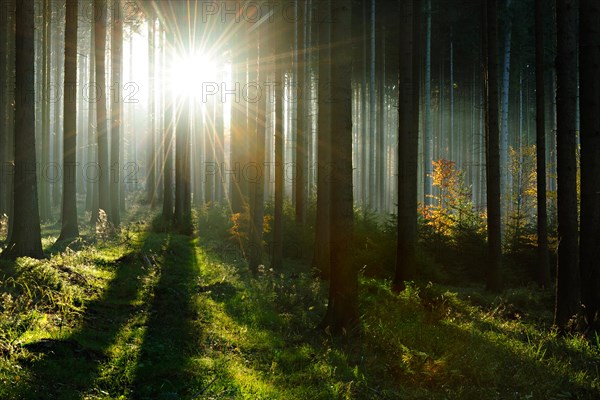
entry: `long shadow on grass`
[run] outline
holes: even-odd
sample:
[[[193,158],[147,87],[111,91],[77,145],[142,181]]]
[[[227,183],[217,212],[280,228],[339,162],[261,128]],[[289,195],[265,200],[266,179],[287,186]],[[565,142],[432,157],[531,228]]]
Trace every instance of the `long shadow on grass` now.
[[[115,341],[117,334],[141,305],[136,306],[135,302],[143,285],[143,278],[150,272],[136,253],[129,253],[107,268],[116,268],[115,276],[108,284],[107,288],[100,298],[87,304],[81,328],[62,339],[44,339],[24,346],[39,357],[23,366],[32,372],[32,379],[22,383],[22,387],[16,389],[18,394],[22,399],[72,399],[81,398],[82,393],[92,388],[94,381],[98,376],[102,363],[108,359],[107,351]]]
[[[194,339],[198,333],[193,324],[197,310],[192,302],[193,288],[198,272],[198,268],[193,240],[183,236],[173,236],[168,238],[161,257],[156,260],[160,269],[160,275],[148,313],[147,326],[137,364],[133,386],[133,398],[142,399],[181,398],[192,391],[195,383],[188,364],[189,357],[198,351]]]
[[[353,398],[404,398],[409,393],[425,393],[432,398],[513,398],[516,392],[536,398],[549,398],[562,392],[571,392],[584,399],[596,399],[599,394],[590,387],[572,380],[576,366],[568,373],[558,370],[540,355],[536,357],[514,341],[509,341],[506,335],[493,335],[494,328],[476,320],[473,330],[465,330],[443,318],[437,318],[438,311],[413,305],[386,290],[375,289],[375,293],[369,293],[369,288],[363,286],[361,311],[365,313],[364,334],[348,338],[330,338],[317,332],[299,314],[300,309],[308,309],[311,303],[296,297],[274,295],[272,289],[278,285],[258,284],[262,278],[257,280],[240,271],[241,283],[253,299],[250,303],[241,301],[240,295],[228,284],[216,284],[209,288],[214,301],[223,305],[228,316],[241,326],[247,326],[266,339],[256,348],[240,348],[255,370],[269,371],[269,384],[283,393],[290,393],[300,388],[317,397],[327,394],[333,399],[339,396],[330,389],[340,382],[356,383],[358,376],[365,376],[352,389]],[[288,292],[302,283],[292,279],[292,274],[287,278],[274,283],[288,285]],[[290,319],[284,320],[279,316],[292,314]],[[301,346],[308,346],[310,351],[300,351]],[[271,365],[277,365],[277,370],[268,370]],[[356,366],[360,373],[352,372]],[[263,294],[256,290],[267,290]]]

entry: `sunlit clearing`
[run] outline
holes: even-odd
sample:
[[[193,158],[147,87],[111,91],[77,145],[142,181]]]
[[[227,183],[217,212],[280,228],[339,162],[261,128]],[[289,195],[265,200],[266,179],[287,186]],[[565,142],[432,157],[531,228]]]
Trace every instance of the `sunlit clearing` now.
[[[218,75],[219,70],[217,64],[211,60],[206,56],[199,54],[181,56],[174,59],[171,70],[171,88],[175,96],[183,96],[200,99],[204,87],[206,83],[216,83],[219,78]]]

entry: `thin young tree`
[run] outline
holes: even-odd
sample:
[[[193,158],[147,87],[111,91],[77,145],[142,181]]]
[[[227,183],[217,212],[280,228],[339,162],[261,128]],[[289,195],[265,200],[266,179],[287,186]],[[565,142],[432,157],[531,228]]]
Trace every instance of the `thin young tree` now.
[[[66,4],[65,23],[65,49],[64,72],[64,87],[63,124],[63,183],[62,216],[61,230],[58,241],[67,240],[79,236],[77,213],[76,188],[77,140],[77,53],[78,7],[78,0],[68,0]]]
[[[17,1],[16,6],[15,18],[16,22],[15,35],[15,86],[14,163],[15,175],[13,197],[13,212],[11,217],[19,219],[18,223],[13,223],[11,234],[7,241],[7,246],[2,253],[2,258],[15,258],[25,256],[36,258],[44,257],[41,241],[41,232],[38,203],[36,170],[35,131],[34,76],[34,5],[32,1]]]
[[[495,291],[500,290],[501,280],[501,207],[500,194],[499,129],[498,94],[498,64],[497,49],[498,23],[497,0],[486,0],[484,4],[485,14],[485,30],[486,34],[485,53],[484,81],[486,106],[486,122],[485,126],[486,146],[487,207],[488,237],[488,265],[486,273],[486,286],[488,290]]]
[[[560,327],[566,327],[570,319],[579,311],[580,295],[580,278],[578,246],[577,174],[576,145],[577,77],[577,28],[578,0],[557,0],[556,12],[557,32],[557,44],[556,63],[557,85],[556,95],[557,111],[557,162],[558,248],[557,283],[555,318],[555,324]]]
[[[582,302],[585,307],[585,314],[588,325],[597,330],[600,329],[600,270],[597,265],[600,257],[600,3],[595,0],[580,0],[580,68],[581,158],[581,213],[580,266],[582,282]]]
[[[330,232],[331,252],[329,298],[327,312],[321,324],[323,328],[329,327],[332,333],[348,332],[359,324],[358,301],[358,273],[351,260],[353,232],[352,146],[352,103],[351,76],[352,52],[346,50],[351,44],[351,34],[352,10],[351,3],[346,0],[333,0],[331,3],[332,23],[331,74],[332,78],[331,85],[331,140],[336,145],[332,149],[331,212],[331,228]]]

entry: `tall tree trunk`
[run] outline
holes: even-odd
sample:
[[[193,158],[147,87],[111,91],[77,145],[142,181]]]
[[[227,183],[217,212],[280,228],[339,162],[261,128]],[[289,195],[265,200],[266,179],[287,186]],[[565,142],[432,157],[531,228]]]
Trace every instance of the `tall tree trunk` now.
[[[274,39],[275,45],[275,77],[274,81],[275,89],[275,116],[276,120],[275,133],[275,187],[274,206],[273,237],[271,261],[271,267],[274,269],[281,269],[283,261],[283,207],[284,185],[284,121],[283,123],[285,102],[284,99],[284,63],[286,62],[289,50],[287,37],[291,33],[288,27],[288,21],[280,20],[278,25],[277,38]]]
[[[49,98],[50,68],[51,42],[50,44],[52,16],[50,10],[50,0],[44,0],[43,4],[42,49],[42,70],[41,105],[42,111],[41,122],[41,164],[42,178],[39,183],[40,187],[40,216],[41,220],[48,220],[51,216],[51,204],[49,196],[50,190],[49,181],[43,172],[50,166],[50,102]]]
[[[8,117],[9,111],[8,90],[4,90],[0,92],[0,217],[9,214],[9,180],[11,167],[9,162],[10,158],[9,153],[10,149],[9,142]],[[9,30],[11,25],[9,22],[9,16],[5,15],[5,19],[6,25],[0,25],[0,87],[7,88],[8,83],[9,65],[8,59],[9,41]],[[8,4],[5,5],[8,10]]]
[[[64,130],[63,137],[63,188],[62,211],[62,222],[60,235],[58,241],[70,239],[79,236],[77,213],[76,188],[77,140],[77,52],[78,6],[78,0],[69,0],[66,5],[64,78],[64,101],[63,110],[64,114],[63,121]]]
[[[403,290],[407,281],[415,279],[416,275],[417,208],[417,171],[418,149],[420,70],[420,0],[403,0],[400,4],[400,39],[399,92],[398,169],[398,219],[397,223],[398,235],[394,284],[395,290]]]
[[[600,4],[595,0],[580,0],[580,54],[581,138],[581,219],[580,265],[582,281],[582,301],[584,305],[588,324],[596,330],[600,330],[600,270],[597,263],[600,258]]]
[[[6,249],[2,253],[2,258],[13,258],[25,256],[40,258],[44,256],[41,243],[41,234],[37,193],[35,135],[34,74],[34,3],[29,1],[17,1],[16,5],[15,56],[15,126],[14,145],[15,162],[14,197],[14,217],[19,219],[19,223],[13,223],[12,230]]]
[[[148,18],[148,53],[149,61],[148,65],[149,81],[148,108],[149,126],[147,138],[147,160],[146,183],[146,202],[153,208],[156,204],[156,152],[155,129],[155,39],[155,21],[154,14],[150,12]]]
[[[264,191],[265,179],[262,169],[265,160],[266,96],[259,96],[258,100],[255,104],[251,104],[254,108],[254,121],[252,127],[252,135],[250,143],[250,152],[251,162],[257,167],[257,176],[247,176],[250,184],[250,192],[251,196],[249,202],[251,219],[250,226],[249,267],[252,272],[256,273],[263,257],[263,229],[264,207]],[[262,27],[257,29],[256,36],[256,42],[258,46],[257,58],[255,66],[256,70],[256,82],[262,82],[266,80],[265,72],[265,57],[267,53],[265,49],[266,28]]]
[[[502,90],[502,100],[501,105],[502,109],[500,137],[500,156],[501,178],[501,204],[505,204],[505,209],[507,212],[510,203],[511,189],[511,175],[509,172],[509,119],[510,81],[512,34],[512,19],[510,15],[511,0],[506,0],[506,8],[508,17],[504,35],[504,54],[503,67]]]
[[[177,100],[178,117],[177,118],[176,136],[175,185],[175,201],[174,224],[179,233],[188,234],[192,233],[191,208],[191,181],[190,158],[191,154],[190,143],[190,106],[191,100],[185,97],[179,96]]]
[[[243,212],[245,194],[243,189],[244,185],[241,169],[245,166],[243,165],[244,149],[244,130],[246,126],[246,102],[238,99],[232,103],[230,135],[230,186],[229,195],[231,206],[232,214]],[[244,46],[242,43],[244,33],[236,26],[235,38],[236,44],[234,51],[234,58],[232,61],[232,72],[234,79],[234,84],[242,85],[246,80],[246,58]]]
[[[331,72],[330,68],[331,56],[331,27],[328,22],[331,18],[331,1],[326,1],[319,4],[318,14],[320,19],[319,24],[318,107],[317,168],[317,200],[315,238],[313,261],[313,268],[325,279],[330,277],[330,194],[331,174],[330,170],[331,164],[331,152],[332,148],[331,135]]]
[[[163,193],[163,199],[162,220],[163,224],[168,225],[174,219],[173,210],[174,206],[173,201],[173,157],[174,141],[173,132],[175,129],[174,109],[175,110],[173,95],[172,91],[168,89],[166,94],[165,115],[163,119],[163,147],[164,153],[163,180],[164,184]],[[167,39],[165,44],[168,48],[169,59],[171,63],[175,54],[173,49],[175,41],[173,31],[167,32]]]
[[[576,153],[576,114],[577,92],[577,4],[578,0],[557,0],[556,16],[557,20],[557,50],[556,61],[557,83],[557,156],[558,184],[557,190],[558,202],[558,244],[557,290],[556,299],[555,324],[561,327],[565,327],[571,317],[579,311],[580,293],[580,279],[578,247],[577,176]]]
[[[223,114],[224,105],[220,98],[215,100],[215,121],[214,125],[215,133],[215,158],[216,166],[215,189],[215,200],[218,202],[222,202],[225,197],[225,181],[223,173],[225,162],[225,151],[224,146],[225,146],[224,123],[224,112]],[[217,82],[223,82],[223,72],[221,68]]]
[[[385,102],[386,82],[386,48],[385,44],[387,32],[385,10],[381,7],[382,20],[382,24],[380,36],[378,43],[379,52],[378,63],[378,88],[377,105],[379,112],[378,114],[377,125],[376,172],[376,184],[377,192],[375,193],[376,199],[376,208],[381,213],[385,213],[385,176],[384,167],[386,159],[385,145],[386,145],[385,137],[386,131],[384,125],[386,118],[386,106]]]
[[[454,43],[452,37],[450,39],[450,80],[449,84],[450,94],[450,126],[449,132],[450,148],[454,156],[451,159],[457,163],[457,165],[460,165],[460,160],[457,152],[455,152],[455,149],[459,148],[458,144],[458,140],[455,136],[454,123],[455,99],[455,95],[454,82],[455,78],[454,69]]]
[[[426,41],[425,82],[425,112],[424,121],[423,144],[423,157],[424,193],[424,205],[431,205],[432,185],[433,181],[431,176],[433,172],[433,145],[432,122],[431,89],[431,71],[432,17],[432,0],[427,0],[427,22]]]
[[[52,17],[56,19],[54,25],[54,40],[52,41],[54,45],[54,81],[53,87],[57,89],[63,84],[61,77],[62,68],[61,67],[61,56],[64,50],[64,43],[62,43],[61,26],[62,26],[60,12],[58,9]],[[52,165],[60,165],[61,159],[61,150],[62,146],[61,135],[62,131],[61,120],[61,115],[60,98],[55,92],[56,101],[53,102],[54,108],[54,114],[52,142]],[[52,182],[52,195],[51,202],[53,211],[61,206],[61,180],[53,176]]]
[[[95,58],[95,68],[96,86],[98,93],[96,104],[96,117],[98,164],[99,168],[98,192],[98,210],[103,210],[109,218],[111,216],[110,203],[110,178],[107,115],[106,99],[107,97],[106,89],[105,70],[106,18],[107,8],[105,0],[94,0]]]
[[[359,323],[358,302],[358,276],[351,259],[353,232],[352,160],[352,134],[351,63],[352,53],[346,50],[351,40],[351,3],[346,0],[332,0],[331,11],[333,17],[331,42],[336,44],[331,50],[332,99],[331,118],[332,125],[331,134],[332,142],[337,145],[332,150],[333,171],[331,182],[331,229],[330,233],[331,247],[331,272],[328,307],[326,315],[321,324],[322,327],[330,327],[331,332],[338,333],[349,331]]]
[[[88,171],[92,165],[97,165],[97,149],[96,145],[97,141],[96,135],[95,106],[95,101],[89,100],[94,98],[95,94],[92,84],[95,83],[95,53],[94,49],[95,37],[94,33],[95,29],[93,24],[91,24],[90,35],[90,48],[88,58],[89,65],[88,66],[88,94],[87,92],[88,99],[87,103],[88,107],[87,150],[87,163],[84,167],[87,185],[86,196],[86,210],[91,212],[91,224],[95,224],[98,218],[97,200],[98,198],[98,182],[97,177]]]
[[[542,287],[547,287],[550,279],[549,263],[548,242],[546,180],[546,141],[545,108],[544,38],[544,20],[543,16],[544,8],[543,0],[535,0],[535,19],[536,61],[536,163],[537,185],[537,231],[538,237],[537,282]]]
[[[295,221],[297,226],[303,227],[305,223],[305,210],[306,206],[305,197],[306,188],[305,177],[305,135],[306,123],[305,112],[306,80],[306,64],[307,58],[306,53],[305,24],[308,8],[305,1],[296,0],[297,29],[298,35],[297,51],[298,55],[297,78],[297,87],[298,91],[297,102],[297,121],[296,144],[295,183]]]
[[[377,114],[376,89],[376,64],[377,36],[376,27],[377,21],[376,0],[370,0],[371,5],[370,14],[370,33],[369,42],[370,56],[368,60],[370,65],[369,66],[370,79],[369,86],[369,125],[368,148],[368,188],[364,188],[368,194],[368,207],[375,210],[376,204],[376,144]]]
[[[121,0],[114,0],[111,30],[111,71],[112,83],[116,88],[117,95],[113,102],[111,109],[112,118],[111,137],[111,205],[112,222],[115,226],[119,226],[121,221],[120,212],[120,208],[121,184],[121,177],[120,173],[121,169],[120,159],[122,102],[121,98],[122,78],[123,26]],[[155,93],[151,93],[152,98]]]
[[[361,2],[362,14],[362,18],[356,18],[357,22],[361,24],[362,31],[361,42],[362,57],[361,68],[361,96],[360,101],[361,105],[360,110],[361,131],[360,135],[361,141],[361,167],[360,165],[361,177],[360,187],[361,195],[361,205],[365,210],[368,206],[368,192],[367,188],[368,182],[368,140],[369,126],[367,117],[368,105],[367,101],[368,99],[367,92],[368,88],[367,77],[368,70],[367,66],[368,58],[368,47],[367,24],[368,20],[367,5],[367,0],[356,0]],[[322,36],[319,31],[319,38]],[[320,61],[319,62],[319,68],[321,68]],[[318,16],[318,19],[324,17]],[[330,83],[328,79],[327,86]],[[323,22],[319,21],[320,25]]]
[[[486,159],[488,239],[488,260],[489,264],[486,276],[486,285],[488,290],[496,291],[500,289],[501,283],[501,215],[500,182],[499,147],[498,104],[498,72],[497,49],[497,30],[498,26],[497,9],[497,0],[486,0],[484,5],[485,11],[487,39],[485,44],[486,48],[485,88],[486,96],[486,143],[487,155]]]

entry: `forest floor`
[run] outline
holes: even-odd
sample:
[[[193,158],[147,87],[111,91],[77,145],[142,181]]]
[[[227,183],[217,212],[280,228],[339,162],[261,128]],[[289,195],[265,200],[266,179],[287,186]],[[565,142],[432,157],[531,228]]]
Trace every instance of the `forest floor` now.
[[[224,260],[214,246],[197,238],[148,232],[142,224],[132,224],[115,239],[72,242],[68,248],[53,245],[51,236],[44,241],[49,260],[20,259],[15,263],[1,262],[0,269],[0,399],[448,399],[600,399],[600,339],[574,334],[561,335],[550,328],[551,293],[524,287],[493,296],[478,288],[443,287],[431,284],[413,285],[399,296],[390,291],[390,282],[362,277],[360,304],[362,317],[360,329],[340,338],[315,329],[326,308],[326,288],[300,263],[287,262],[283,271],[263,270],[254,278],[240,260]]]

